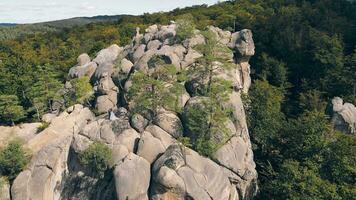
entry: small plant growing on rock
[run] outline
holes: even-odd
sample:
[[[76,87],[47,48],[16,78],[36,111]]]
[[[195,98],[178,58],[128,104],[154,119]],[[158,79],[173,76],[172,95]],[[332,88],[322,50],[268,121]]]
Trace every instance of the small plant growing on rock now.
[[[92,170],[92,172],[96,173],[100,178],[104,177],[105,171],[110,168],[111,163],[112,159],[112,152],[105,144],[95,141],[97,142],[92,143],[86,150],[81,153],[80,153],[79,157],[80,163]]]
[[[25,168],[28,163],[30,159],[30,157],[29,153],[25,151],[25,150],[22,146],[21,142],[17,140],[16,140],[14,141],[13,141],[8,144],[4,148],[0,149],[0,176],[4,176],[8,178],[8,180],[13,181],[20,172]]]

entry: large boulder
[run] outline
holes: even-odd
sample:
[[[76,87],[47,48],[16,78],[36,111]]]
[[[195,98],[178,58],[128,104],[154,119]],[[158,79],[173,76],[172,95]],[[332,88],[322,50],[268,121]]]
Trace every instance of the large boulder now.
[[[148,124],[148,120],[141,115],[136,113],[137,114],[133,114],[130,121],[131,122],[131,126],[139,132],[142,133]]]
[[[154,120],[154,123],[168,133],[175,138],[178,138],[183,135],[183,127],[181,121],[178,116],[177,116],[172,112],[167,111],[163,111],[159,113]]]
[[[229,44],[232,49],[236,50],[240,57],[246,57],[248,58],[254,55],[255,51],[255,47],[254,42],[252,38],[252,34],[251,30],[247,29],[243,29],[242,31],[236,32],[231,35],[231,40],[230,44]]]
[[[197,153],[191,150],[176,144],[170,146],[167,150],[155,163],[152,170],[154,183],[151,192],[156,199],[162,199],[166,196],[172,196],[179,197],[176,199],[182,199],[191,198],[197,200],[204,200],[208,199],[219,200],[229,200],[229,197],[233,190],[228,178],[223,171],[221,167],[209,159],[201,156]]]
[[[135,200],[148,200],[148,194],[147,194],[150,182],[150,164],[144,159],[130,152],[123,160],[124,161],[119,162],[115,168],[114,173],[115,184],[116,186],[117,198],[120,200],[128,200],[126,199]]]
[[[117,92],[115,91],[110,91],[109,94],[105,95],[104,95],[97,97],[95,107],[98,113],[101,114],[107,113],[111,110],[115,108],[117,103]]]
[[[123,51],[123,48],[118,46],[119,45],[114,44],[107,48],[102,50],[98,53],[96,58],[92,61],[95,62],[100,66],[105,63],[113,63],[121,52]]]
[[[150,164],[154,162],[160,154],[162,154],[165,150],[165,149],[160,140],[152,136],[151,133],[147,132],[144,132],[141,137],[140,142],[139,140],[138,146],[137,155],[146,159]]]
[[[351,134],[356,133],[356,108],[353,104],[349,103],[344,103],[342,99],[339,97],[334,97],[332,100],[332,111],[333,109],[332,122],[334,128],[345,133],[347,133]]]
[[[63,178],[63,174],[65,174],[67,170],[67,161],[69,152],[69,148],[72,141],[72,136],[70,135],[61,139],[55,140],[48,144],[43,148],[32,158],[31,163],[25,171],[21,172],[14,182],[11,189],[12,199],[17,200],[27,200],[36,199],[40,200],[55,199],[59,199],[61,190],[58,186],[61,182]]]

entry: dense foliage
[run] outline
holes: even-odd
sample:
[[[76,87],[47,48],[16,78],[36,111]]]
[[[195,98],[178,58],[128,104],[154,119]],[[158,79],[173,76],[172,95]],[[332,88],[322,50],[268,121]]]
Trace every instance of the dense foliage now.
[[[0,149],[0,177],[3,176],[8,178],[8,180],[13,181],[16,177],[26,166],[29,161],[29,155],[23,148],[21,142],[17,141],[12,141],[4,147]]]
[[[196,23],[197,28],[202,29],[208,25],[214,25],[224,29],[233,31],[248,28],[252,30],[256,47],[256,55],[251,59],[252,73],[254,81],[250,94],[250,102],[246,97],[250,130],[259,175],[260,199],[355,199],[356,194],[355,175],[356,170],[355,151],[355,136],[337,133],[330,128],[328,117],[325,113],[326,104],[333,96],[339,96],[352,103],[356,103],[356,2],[344,0],[237,0],[217,4],[209,7],[205,5],[173,10],[167,13],[163,12],[138,16],[124,16],[115,22],[99,23],[54,32],[28,35],[16,39],[0,41],[0,105],[7,105],[18,113],[11,121],[31,120],[36,119],[36,113],[44,112],[47,108],[48,97],[52,98],[52,91],[36,91],[36,82],[41,80],[44,71],[48,72],[48,84],[55,84],[65,81],[68,69],[75,64],[75,58],[81,53],[88,52],[92,57],[99,50],[113,43],[123,45],[129,42],[137,26],[143,29],[153,23],[166,24],[171,20],[180,19],[183,15],[190,14]],[[182,36],[191,34],[188,29]],[[152,84],[148,78],[144,83]],[[12,122],[4,121],[2,113],[1,122]],[[177,20],[182,24],[187,22]],[[36,92],[40,95],[31,95]]]
[[[84,151],[80,153],[79,157],[80,161],[80,163],[87,167],[91,170],[91,172],[100,177],[103,177],[107,169],[109,169],[111,164],[112,157],[112,153],[110,149],[104,144],[99,142],[94,142]]]

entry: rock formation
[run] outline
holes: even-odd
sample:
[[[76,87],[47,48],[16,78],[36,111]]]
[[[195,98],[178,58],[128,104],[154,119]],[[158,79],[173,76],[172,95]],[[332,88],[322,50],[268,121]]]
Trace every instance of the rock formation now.
[[[159,56],[178,70],[184,70],[195,64],[202,55],[192,47],[206,42],[204,36],[197,30],[194,36],[181,42],[175,39],[176,33],[176,24],[172,23],[166,26],[154,25],[147,28],[144,34],[140,34],[139,29],[131,44],[124,47],[113,45],[100,51],[92,61],[86,53],[78,56],[78,64],[70,69],[68,76],[70,79],[84,76],[88,76],[93,83],[96,99],[95,107],[100,115],[96,117],[88,108],[78,105],[68,108],[58,116],[47,116],[43,119],[50,123],[49,127],[27,141],[25,146],[31,149],[34,155],[29,165],[15,180],[11,187],[12,200],[82,199],[159,200],[187,199],[202,200],[232,200],[251,199],[257,191],[257,175],[241,97],[241,93],[247,93],[251,83],[249,59],[254,53],[254,47],[251,30],[245,30],[233,33],[214,27],[209,27],[221,43],[231,48],[235,54],[229,55],[231,63],[235,66],[233,70],[221,72],[221,76],[233,82],[233,91],[225,106],[233,109],[233,117],[226,125],[232,132],[231,138],[215,152],[211,159],[202,156],[193,150],[181,145],[177,139],[184,134],[184,122],[177,113],[162,109],[155,119],[132,112],[126,101],[125,94],[132,84],[131,75],[137,71],[149,73],[151,69],[150,62],[155,56]],[[93,177],[90,171],[78,162],[78,154],[84,151],[95,141],[99,141],[107,145],[113,153],[111,170],[102,178]],[[184,111],[200,99],[187,88],[179,102]]]
[[[332,118],[332,123],[334,127],[334,128],[345,133],[352,134],[356,133],[356,108],[353,104],[349,103],[344,103],[342,99],[339,97],[334,97],[332,100],[332,111],[333,109]]]

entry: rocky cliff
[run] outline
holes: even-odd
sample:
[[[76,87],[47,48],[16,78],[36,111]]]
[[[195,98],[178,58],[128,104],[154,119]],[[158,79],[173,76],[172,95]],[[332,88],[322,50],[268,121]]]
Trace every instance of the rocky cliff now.
[[[198,59],[203,56],[193,47],[207,41],[197,29],[193,37],[183,40],[176,40],[176,25],[173,21],[170,25],[164,26],[153,25],[147,28],[143,34],[138,30],[131,44],[124,47],[113,45],[100,51],[93,60],[86,54],[78,56],[78,64],[70,69],[68,76],[70,79],[86,76],[90,77],[94,89],[96,116],[90,109],[80,105],[75,105],[58,114],[47,114],[42,118],[51,124],[38,134],[25,137],[26,145],[33,153],[31,163],[15,180],[11,187],[11,196],[12,200],[83,199],[112,199],[133,200],[150,199],[154,200],[163,199],[226,200],[251,199],[257,191],[257,175],[242,102],[240,94],[247,93],[251,83],[249,58],[254,55],[254,45],[251,31],[246,29],[233,33],[214,27],[208,27],[221,44],[228,46],[232,51],[227,60],[235,67],[219,72],[220,76],[234,84],[225,106],[232,109],[232,115],[226,126],[231,132],[229,139],[209,158],[203,156],[191,149],[182,146],[177,140],[181,136],[186,135],[185,123],[182,118],[185,111],[200,101],[201,97],[194,90],[197,84],[204,84],[205,81],[187,80],[185,84],[186,91],[182,93],[178,103],[183,113],[178,113],[162,108],[154,120],[149,120],[144,116],[134,113],[126,96],[132,84],[132,75],[138,71],[149,74],[151,69],[150,62],[158,55],[168,64],[174,65],[178,72],[196,65]],[[95,141],[100,141],[112,149],[112,168],[101,178],[96,177],[78,161],[78,155],[90,146]],[[58,106],[52,106],[60,110],[61,102],[57,102]],[[71,87],[68,81],[66,89]]]

